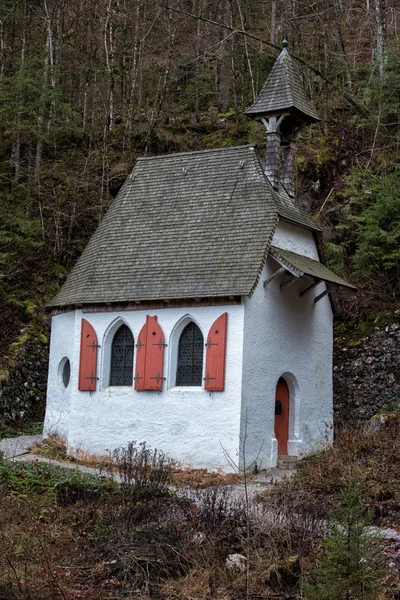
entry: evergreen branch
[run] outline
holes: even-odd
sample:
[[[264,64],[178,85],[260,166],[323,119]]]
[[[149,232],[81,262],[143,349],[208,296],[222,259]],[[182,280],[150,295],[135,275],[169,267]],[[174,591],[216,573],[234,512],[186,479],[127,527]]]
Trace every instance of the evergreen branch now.
[[[240,29],[209,19],[201,15],[196,15],[192,13],[166,5],[159,2],[159,6],[171,11],[188,16],[194,19],[199,20],[229,31],[233,33],[241,35],[273,48],[281,52],[282,48],[277,45],[267,41],[244,30],[245,29]],[[367,110],[359,104],[344,91],[342,90],[322,73],[321,70],[314,66],[304,59],[292,53],[289,55],[310,70],[327,84],[339,93],[360,113],[364,115],[369,114]]]

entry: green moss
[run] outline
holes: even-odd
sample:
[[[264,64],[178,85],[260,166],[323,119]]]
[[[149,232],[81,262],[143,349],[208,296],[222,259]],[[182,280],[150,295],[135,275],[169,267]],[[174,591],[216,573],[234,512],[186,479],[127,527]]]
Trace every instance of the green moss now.
[[[351,347],[357,347],[361,346],[362,342],[362,340],[360,339],[356,339],[354,340],[350,340],[348,344],[350,348]]]
[[[370,315],[359,317],[345,318],[334,323],[334,332],[335,336],[348,336],[354,340],[359,340],[370,332],[375,327],[384,327],[391,324],[400,322],[400,313],[399,309],[394,311],[386,311],[380,312]]]
[[[235,120],[242,117],[243,116],[234,109],[230,109],[229,111],[225,113],[221,113],[217,115],[217,118],[220,119],[231,120]]]
[[[36,317],[31,321],[29,325],[24,328],[18,339],[9,346],[8,352],[6,358],[6,363],[10,366],[14,364],[23,346],[32,340],[39,340],[46,347],[48,343],[48,327],[44,321],[40,317]]]
[[[63,503],[67,500],[87,499],[100,496],[104,493],[112,491],[116,487],[113,482],[96,475],[85,474],[76,469],[72,470],[45,463],[15,463],[5,462],[0,464],[0,485],[12,496],[24,499],[34,499],[41,495],[42,500],[52,503],[62,499]]]

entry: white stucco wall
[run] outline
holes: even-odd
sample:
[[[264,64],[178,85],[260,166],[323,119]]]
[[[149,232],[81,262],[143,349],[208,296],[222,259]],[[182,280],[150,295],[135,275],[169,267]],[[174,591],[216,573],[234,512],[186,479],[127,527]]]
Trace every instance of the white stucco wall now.
[[[280,267],[273,259],[269,258],[261,276],[260,281],[251,299],[245,299],[245,325],[242,393],[243,397],[241,428],[241,436],[245,443],[245,459],[248,468],[254,460],[260,468],[275,466],[277,458],[277,442],[274,436],[274,417],[276,384],[282,375],[286,380],[290,391],[290,409],[288,455],[301,455],[309,452],[331,439],[332,409],[332,310],[327,295],[316,304],[313,299],[325,289],[323,283],[300,299],[299,292],[307,286],[310,280],[300,280],[281,291],[279,286],[288,278],[283,275],[272,281],[264,288],[262,283]],[[311,232],[285,223],[280,223],[273,239],[273,245],[317,259],[318,255]]]
[[[56,434],[67,440],[68,430],[71,395],[71,390],[77,387],[77,366],[76,362],[80,356],[76,354],[75,341],[76,337],[75,328],[75,312],[70,312],[53,317],[51,325],[50,354],[49,360],[48,381],[46,411],[44,429],[47,435]],[[71,376],[69,385],[66,389],[62,382],[62,375],[61,371],[63,359],[69,359],[71,367]]]
[[[272,245],[303,255],[316,260],[319,260],[318,253],[314,240],[313,235],[309,230],[281,221],[280,221],[275,231],[272,241]]]
[[[45,433],[56,432],[66,438],[69,450],[80,449],[93,454],[103,454],[108,450],[126,445],[130,440],[145,441],[151,446],[159,448],[185,465],[228,470],[229,465],[223,451],[236,460],[239,443],[244,309],[243,305],[162,309],[155,311],[129,311],[118,313],[83,313],[79,311],[53,316]],[[165,380],[162,393],[145,391],[137,392],[131,387],[108,387],[111,339],[116,330],[123,322],[130,327],[136,343],[139,332],[145,322],[146,314],[156,315],[165,337],[164,372]],[[226,376],[225,391],[209,393],[200,387],[175,387],[176,357],[180,332],[191,318],[200,328],[205,340],[211,325],[223,312],[228,312]],[[82,317],[88,320],[95,329],[101,347],[98,352],[97,366],[99,379],[97,392],[78,392],[80,325]],[[57,375],[60,360],[68,352],[71,356],[71,381],[67,391],[61,388]]]

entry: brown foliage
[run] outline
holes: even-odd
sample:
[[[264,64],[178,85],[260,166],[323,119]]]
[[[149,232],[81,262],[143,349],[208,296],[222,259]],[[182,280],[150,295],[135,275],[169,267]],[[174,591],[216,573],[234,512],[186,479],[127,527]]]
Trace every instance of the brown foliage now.
[[[392,525],[400,525],[400,413],[393,413],[382,418],[382,424],[379,419],[371,421],[365,426],[338,433],[333,447],[325,451],[301,460],[297,474],[292,480],[272,490],[270,494],[279,503],[282,496],[286,498],[295,494],[305,494],[307,498],[307,505],[313,508],[316,518],[324,518],[337,501],[340,491],[352,480],[357,480],[362,487],[366,501],[366,506],[370,505],[375,510],[376,522],[384,525],[389,521]]]

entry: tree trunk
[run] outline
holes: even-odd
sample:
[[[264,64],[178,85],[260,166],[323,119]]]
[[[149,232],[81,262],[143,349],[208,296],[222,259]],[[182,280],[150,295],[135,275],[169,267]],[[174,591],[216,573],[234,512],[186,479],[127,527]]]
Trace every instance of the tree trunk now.
[[[18,182],[20,173],[20,163],[21,135],[20,129],[21,127],[21,112],[18,110],[15,120],[16,123],[15,128],[15,137],[12,145],[11,156],[11,161],[14,166],[14,178],[15,182]],[[22,31],[21,49],[20,62],[20,74],[22,74],[24,70],[25,62],[26,34],[26,0],[23,6],[23,15],[24,15]],[[21,103],[21,90],[18,91],[18,103]]]
[[[379,73],[382,79],[384,77],[386,57],[386,11],[385,0],[373,0],[374,17],[373,34],[373,57],[374,61],[378,66]]]
[[[37,133],[36,154],[35,158],[34,181],[37,186],[39,186],[40,180],[41,159],[42,153],[42,138],[45,128],[46,98],[46,91],[47,87],[49,66],[48,57],[46,52],[43,69],[42,84],[42,94],[39,107],[39,111]],[[46,51],[48,47],[48,39],[47,37]]]
[[[196,41],[196,60],[195,83],[195,114],[196,122],[198,123],[200,122],[199,99],[199,89],[200,67],[200,58],[201,36],[201,20],[199,19],[197,20]],[[198,7],[198,13],[201,17],[202,9],[202,0],[199,0]]]
[[[272,0],[271,3],[271,15],[270,36],[270,43],[274,44],[275,42],[276,22],[276,0]]]
[[[249,55],[248,48],[247,40],[246,36],[244,36],[244,40],[245,52],[248,68],[249,73],[251,81],[253,101],[254,102],[256,98],[256,93],[253,74],[252,67]],[[237,0],[237,4],[240,18],[241,26],[241,27],[244,32],[245,28],[245,25],[243,17],[243,14],[241,9],[240,0]]]
[[[165,100],[168,84],[171,65],[174,48],[175,38],[175,32],[172,26],[170,17],[168,21],[169,35],[169,46],[168,55],[163,75],[159,79],[156,96],[151,114],[145,148],[146,153],[150,150],[151,142],[151,134],[154,126],[157,121],[162,108],[162,106]]]
[[[46,19],[47,29],[47,42],[46,46],[48,53],[48,60],[50,68],[50,74],[51,86],[54,90],[56,83],[54,72],[54,66],[55,62],[54,59],[53,28],[52,20],[47,2],[47,0],[44,0],[44,6]],[[55,114],[56,108],[54,94],[51,101],[50,114],[47,125],[49,131],[51,125],[51,121],[55,118]]]
[[[226,112],[230,102],[231,70],[230,44],[228,42],[226,31],[221,29],[220,34],[220,43],[219,50],[217,54],[218,63],[217,78],[217,84],[218,88],[220,109],[222,113]],[[221,0],[221,6],[220,19],[222,23],[232,26],[232,9],[230,0]]]
[[[104,44],[106,63],[108,74],[108,105],[106,109],[107,113],[108,130],[111,134],[113,128],[114,110],[114,86],[115,82],[114,69],[114,55],[113,32],[113,21],[112,0],[108,0],[106,21],[104,29]]]
[[[130,92],[129,96],[128,107],[125,130],[125,139],[131,133],[133,121],[134,107],[138,72],[140,49],[139,30],[140,8],[139,2],[136,2],[136,7],[134,35],[132,58],[131,77]]]

